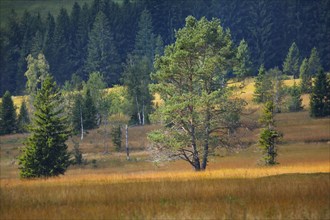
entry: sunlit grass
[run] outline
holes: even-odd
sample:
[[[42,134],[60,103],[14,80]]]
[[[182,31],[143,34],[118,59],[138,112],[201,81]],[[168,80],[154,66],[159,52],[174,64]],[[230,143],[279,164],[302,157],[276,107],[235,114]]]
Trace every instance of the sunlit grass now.
[[[229,219],[262,219],[266,218],[285,219],[328,219],[330,215],[329,208],[330,202],[328,198],[330,191],[329,184],[330,178],[329,173],[320,174],[324,171],[328,172],[323,163],[319,166],[309,167],[305,166],[274,168],[262,168],[246,170],[236,169],[227,169],[216,171],[199,173],[193,172],[175,172],[135,174],[127,175],[104,175],[68,176],[43,180],[22,181],[18,180],[7,181],[1,181],[1,192],[2,208],[0,212],[1,219],[128,219],[136,218],[141,219],[167,218],[186,219],[194,218]],[[315,174],[296,174],[301,172],[318,172]],[[279,175],[283,172],[292,174]]]

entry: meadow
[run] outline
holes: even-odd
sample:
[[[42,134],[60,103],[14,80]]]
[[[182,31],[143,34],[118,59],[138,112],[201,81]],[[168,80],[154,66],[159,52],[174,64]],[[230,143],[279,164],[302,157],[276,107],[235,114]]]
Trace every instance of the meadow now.
[[[181,161],[171,161],[160,164],[151,163],[146,133],[156,128],[159,125],[152,125],[129,128],[129,144],[131,151],[131,160],[127,161],[125,151],[115,152],[110,138],[103,139],[102,128],[90,131],[80,144],[86,164],[81,166],[71,166],[65,175],[55,178],[32,180],[21,180],[18,176],[17,158],[26,134],[20,134],[1,136],[0,146],[0,219],[330,219],[330,118],[316,119],[310,118],[307,110],[296,113],[282,113],[276,115],[276,126],[284,135],[279,145],[278,165],[271,167],[260,166],[261,153],[256,145],[260,128],[240,129],[237,135],[245,144],[243,148],[229,150],[221,148],[211,152],[206,172],[194,172],[188,163]],[[257,108],[255,113],[242,117],[244,123],[254,123],[258,117],[258,106],[249,106],[251,108]],[[251,92],[253,88],[250,81],[242,95],[251,100]],[[104,153],[105,145],[109,145],[110,153]],[[69,150],[73,148],[73,142],[68,140]],[[304,96],[304,103],[308,103],[308,96]],[[78,136],[72,138],[78,140]]]

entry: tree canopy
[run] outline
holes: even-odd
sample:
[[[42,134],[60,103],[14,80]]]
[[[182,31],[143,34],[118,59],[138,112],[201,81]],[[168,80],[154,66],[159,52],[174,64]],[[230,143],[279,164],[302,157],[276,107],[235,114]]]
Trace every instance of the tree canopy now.
[[[226,128],[226,117],[225,116],[227,112],[239,112],[243,103],[236,99],[230,99],[229,95],[232,89],[227,86],[227,72],[233,68],[235,57],[235,52],[233,43],[228,30],[224,30],[218,19],[213,19],[209,21],[204,17],[199,20],[191,16],[188,16],[184,27],[176,32],[176,42],[166,47],[164,55],[156,58],[155,65],[155,72],[151,78],[157,82],[150,87],[153,93],[159,93],[164,101],[164,104],[159,107],[153,115],[153,118],[158,121],[162,121],[164,125],[162,129],[149,134],[149,138],[154,144],[154,149],[160,154],[164,153],[168,157],[174,157],[183,159],[190,163],[195,170],[206,170],[209,148],[211,140],[211,134],[221,129]]]

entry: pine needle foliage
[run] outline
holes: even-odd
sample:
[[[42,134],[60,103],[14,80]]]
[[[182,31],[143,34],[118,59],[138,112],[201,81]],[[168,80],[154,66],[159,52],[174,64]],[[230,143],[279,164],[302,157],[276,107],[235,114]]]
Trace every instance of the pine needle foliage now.
[[[47,75],[42,85],[40,90],[38,90],[34,103],[35,111],[32,123],[29,127],[30,134],[25,143],[25,147],[22,151],[22,153],[19,158],[19,162],[20,176],[23,178],[33,178],[57,176],[61,174],[64,174],[70,163],[69,160],[69,155],[67,148],[66,141],[71,133],[69,129],[67,118],[64,114],[63,111],[61,94],[57,88],[55,83],[50,75]]]
[[[261,123],[265,126],[262,130],[260,134],[259,143],[259,147],[262,151],[263,155],[262,160],[265,165],[273,165],[277,164],[276,158],[277,156],[277,146],[276,146],[278,138],[282,136],[281,135],[275,128],[274,111],[275,107],[273,103],[273,102],[270,101],[265,103],[264,109],[259,121]]]
[[[319,71],[316,77],[315,83],[312,89],[312,92],[310,98],[310,115],[313,117],[322,117],[329,116],[330,114],[330,81],[322,69],[319,69]]]

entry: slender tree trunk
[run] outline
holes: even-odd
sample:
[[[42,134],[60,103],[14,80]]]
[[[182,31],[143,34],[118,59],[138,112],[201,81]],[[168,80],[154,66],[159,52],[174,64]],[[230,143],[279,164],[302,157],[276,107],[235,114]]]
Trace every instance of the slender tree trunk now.
[[[143,101],[142,110],[142,125],[145,125],[145,110],[144,112],[145,106]]]
[[[138,98],[137,100],[137,95],[135,95],[135,98],[137,110],[137,114],[140,126],[142,124],[141,115],[139,107]]]
[[[129,154],[128,139],[128,126],[127,123],[125,128],[126,140],[126,150],[127,160],[130,160]]]
[[[83,140],[84,136],[83,120],[82,109],[81,108],[81,104],[80,106],[80,116],[81,130],[81,140]]]

